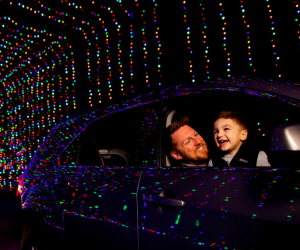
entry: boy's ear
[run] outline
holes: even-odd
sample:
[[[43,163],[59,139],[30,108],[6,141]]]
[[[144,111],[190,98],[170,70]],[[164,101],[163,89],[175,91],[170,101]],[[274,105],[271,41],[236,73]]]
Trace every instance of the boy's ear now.
[[[241,133],[241,141],[245,141],[246,140],[248,135],[248,131],[246,130],[242,130]]]
[[[182,160],[182,156],[177,152],[175,151],[171,151],[171,155],[174,159],[178,160]]]

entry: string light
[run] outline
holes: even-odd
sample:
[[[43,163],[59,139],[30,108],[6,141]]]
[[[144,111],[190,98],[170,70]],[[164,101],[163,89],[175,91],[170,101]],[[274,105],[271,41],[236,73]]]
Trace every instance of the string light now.
[[[221,10],[220,15],[221,20],[223,27],[222,25],[222,29],[223,49],[226,54],[227,58],[227,76],[229,77],[232,75],[230,74],[231,68],[230,70],[231,65],[230,52],[228,52],[227,47],[227,37],[226,28],[227,22],[226,24],[225,16],[224,12],[225,12],[222,1],[221,3],[220,1],[219,5]]]
[[[275,67],[278,67],[278,65],[280,58],[278,55],[275,46],[276,48],[275,41],[275,36],[276,36],[274,20],[273,21],[272,9],[269,0],[266,0],[267,4],[268,14],[269,12],[269,17],[271,24],[271,31],[272,37],[271,42],[273,53],[275,60]],[[279,73],[278,76],[279,78],[283,76]]]
[[[247,52],[249,64],[249,66],[254,69],[252,69],[255,73],[256,69],[253,66],[253,59],[251,53],[252,48],[251,50],[250,32],[250,26],[247,22],[246,14],[246,10],[244,4],[244,0],[240,0],[241,6],[242,17],[243,19],[243,23],[246,28],[247,32],[246,31],[247,37],[247,48],[248,54]]]
[[[206,20],[204,13],[205,10],[203,2],[205,1],[203,0],[201,0],[200,7],[201,7],[201,11],[200,14],[202,18],[203,32],[202,30],[203,38],[203,43],[205,46],[205,58],[206,66],[205,64],[206,75],[207,75],[206,77],[209,81],[210,77],[209,66],[210,60],[208,56],[209,51],[209,47],[206,40],[207,40],[206,29],[207,29]]]
[[[184,0],[183,3],[183,20],[186,25],[186,34],[187,44],[188,56],[189,60],[188,62],[189,68],[189,72],[191,76],[192,79],[190,80],[193,82],[195,82],[195,75],[193,73],[193,66],[191,56],[193,53],[192,49],[191,48],[191,38],[190,40],[191,32],[191,28],[187,23],[187,10],[186,1]]]

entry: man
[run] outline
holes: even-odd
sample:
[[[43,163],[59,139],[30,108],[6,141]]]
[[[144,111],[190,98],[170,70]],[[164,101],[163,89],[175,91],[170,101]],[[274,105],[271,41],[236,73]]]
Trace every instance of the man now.
[[[207,166],[209,157],[209,151],[206,143],[202,137],[198,133],[196,130],[189,126],[189,118],[184,117],[174,122],[167,127],[165,131],[165,144],[167,148],[168,152],[170,152],[171,157],[176,160],[181,161],[184,166]]]

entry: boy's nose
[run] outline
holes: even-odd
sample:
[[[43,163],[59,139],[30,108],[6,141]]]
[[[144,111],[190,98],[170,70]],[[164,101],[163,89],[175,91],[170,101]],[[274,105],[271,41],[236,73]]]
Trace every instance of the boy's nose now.
[[[222,131],[219,131],[217,134],[217,136],[218,138],[222,136],[223,135]]]

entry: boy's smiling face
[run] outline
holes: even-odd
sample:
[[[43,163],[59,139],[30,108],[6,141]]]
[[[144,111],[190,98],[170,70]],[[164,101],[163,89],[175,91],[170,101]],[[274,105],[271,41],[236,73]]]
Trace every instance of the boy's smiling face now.
[[[247,137],[248,131],[239,125],[235,120],[231,119],[228,119],[220,118],[215,121],[214,126],[214,139],[217,146],[227,155],[232,155],[236,154],[242,144],[242,141],[247,139]]]

